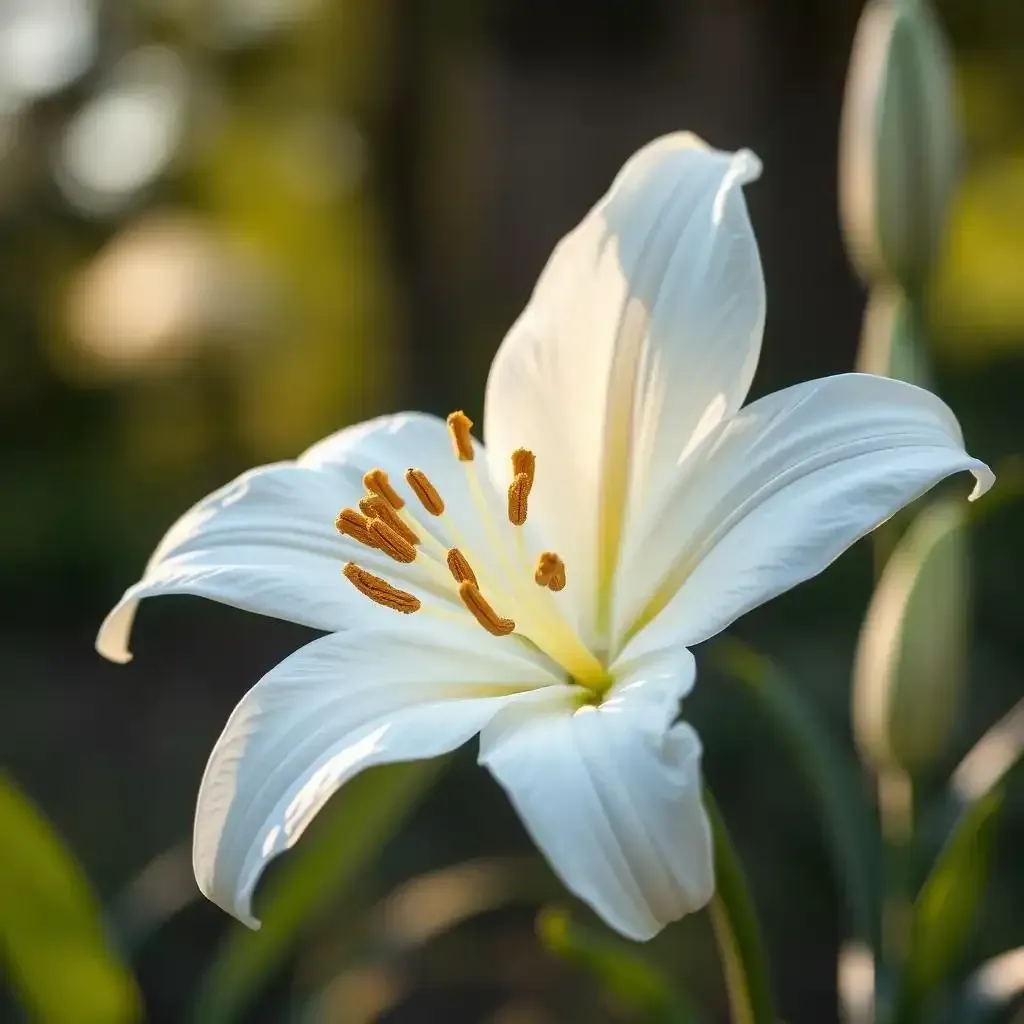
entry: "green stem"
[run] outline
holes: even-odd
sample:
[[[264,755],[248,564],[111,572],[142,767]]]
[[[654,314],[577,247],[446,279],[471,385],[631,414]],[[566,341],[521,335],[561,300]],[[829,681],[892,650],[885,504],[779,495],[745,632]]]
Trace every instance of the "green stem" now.
[[[762,936],[743,869],[718,808],[709,790],[705,787],[704,800],[713,832],[716,881],[716,891],[709,909],[720,956],[733,1024],[777,1024]]]
[[[891,768],[879,774],[878,783],[879,818],[885,849],[885,870],[882,926],[881,961],[889,975],[900,978],[893,1002],[887,1006],[880,993],[876,993],[879,1019],[890,1024],[911,1024],[918,1016],[915,991],[906,976],[907,959],[910,954],[911,932],[913,921],[913,898],[910,875],[910,847],[914,831],[913,784],[909,775],[897,768]]]

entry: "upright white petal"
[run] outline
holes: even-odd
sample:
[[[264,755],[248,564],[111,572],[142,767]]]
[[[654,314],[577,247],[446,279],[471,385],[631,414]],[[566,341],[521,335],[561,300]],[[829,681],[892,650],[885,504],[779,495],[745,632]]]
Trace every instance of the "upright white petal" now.
[[[211,755],[198,795],[192,861],[203,894],[251,926],[258,926],[251,909],[251,895],[267,862],[293,845],[333,793],[356,773],[372,765],[433,757],[452,750],[471,738],[498,710],[517,700],[529,700],[537,689],[558,683],[544,660],[514,638],[495,639],[473,623],[461,627],[434,620],[404,620],[391,628],[358,629],[317,639],[274,668],[243,699],[232,714]]]
[[[987,466],[965,453],[959,425],[949,408],[930,392],[892,379],[862,374],[846,374],[801,384],[757,400],[715,431],[680,471],[657,516],[629,539],[626,556],[630,569],[619,581],[616,621],[620,639],[635,632],[637,622],[656,616],[627,648],[638,652],[673,643],[694,644],[721,631],[740,615],[819,572],[859,538],[948,475],[969,470],[977,479],[972,498],[984,493],[994,480]]]
[[[705,905],[713,891],[713,861],[709,827],[700,797],[700,743],[692,728],[682,723],[670,727],[681,697],[693,683],[694,667],[690,652],[681,649],[641,659],[630,667],[600,706],[580,705],[577,697],[563,689],[545,691],[537,701],[509,706],[498,713],[482,731],[480,758],[506,790],[529,833],[567,886],[623,935],[640,940],[650,938],[670,922]]]
[[[130,660],[128,641],[138,601],[154,595],[185,594],[204,597],[247,610],[330,631],[377,620],[381,611],[340,576],[343,565],[350,559],[423,597],[444,592],[419,562],[407,567],[338,534],[333,524],[340,508],[355,505],[364,493],[362,475],[371,468],[384,468],[400,491],[405,489],[405,469],[416,466],[427,472],[446,498],[451,516],[466,520],[465,530],[475,529],[476,519],[463,471],[454,458],[446,425],[436,417],[415,413],[382,417],[338,432],[307,451],[297,460],[256,468],[200,501],[171,527],[152,556],[141,581],[131,586],[103,623],[96,644],[101,654],[119,663]],[[411,509],[422,514],[410,492],[406,494]]]
[[[623,168],[607,194],[554,251],[523,314],[508,333],[492,365],[486,396],[485,435],[496,483],[508,484],[510,451],[523,445],[537,454],[537,473],[529,509],[548,545],[564,557],[574,583],[562,599],[577,602],[578,624],[586,637],[599,644],[606,629],[606,611],[595,605],[613,568],[624,523],[644,502],[654,499],[677,460],[744,400],[758,359],[766,300],[760,262],[740,186],[758,176],[760,163],[748,150],[733,154],[712,150],[690,134],[660,138],[637,153]]]

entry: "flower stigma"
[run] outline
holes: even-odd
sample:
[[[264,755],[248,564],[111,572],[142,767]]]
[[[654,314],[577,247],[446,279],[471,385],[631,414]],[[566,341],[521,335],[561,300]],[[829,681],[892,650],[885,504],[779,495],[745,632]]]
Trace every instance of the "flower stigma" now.
[[[512,481],[508,489],[507,520],[487,498],[477,474],[470,419],[459,410],[446,419],[454,453],[466,476],[467,487],[487,539],[487,548],[474,551],[460,533],[438,489],[423,470],[410,467],[403,476],[417,502],[408,504],[382,468],[370,469],[362,479],[367,492],[358,500],[358,508],[344,507],[334,521],[338,532],[423,575],[434,593],[441,592],[448,600],[423,604],[419,598],[349,561],[342,573],[358,591],[377,604],[405,614],[419,613],[448,619],[470,617],[492,636],[530,645],[551,659],[564,671],[568,681],[584,688],[583,699],[599,699],[612,683],[603,661],[589,649],[555,602],[555,595],[566,589],[566,565],[555,552],[545,551],[533,559],[528,555],[523,529],[536,470],[535,453],[519,447],[511,455]]]

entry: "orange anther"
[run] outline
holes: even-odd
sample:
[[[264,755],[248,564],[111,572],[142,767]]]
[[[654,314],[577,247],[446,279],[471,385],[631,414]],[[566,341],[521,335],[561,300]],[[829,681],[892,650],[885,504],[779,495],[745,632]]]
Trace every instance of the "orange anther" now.
[[[471,434],[473,423],[461,410],[451,413],[447,418],[447,423],[457,458],[461,461],[473,461],[474,453]]]
[[[415,468],[411,468],[406,471],[405,477],[409,485],[423,506],[431,515],[438,516],[442,515],[445,509],[444,501],[425,473]]]
[[[366,473],[363,478],[363,483],[367,490],[383,498],[396,510],[401,509],[405,504],[404,499],[394,490],[389,481],[388,475],[383,469],[375,468]]]
[[[350,562],[344,568],[343,572],[346,578],[362,593],[376,603],[391,608],[404,614],[410,614],[419,610],[421,606],[420,601],[413,595],[395,588],[385,581]]]
[[[368,531],[377,547],[394,560],[403,563],[411,563],[416,559],[417,551],[413,545],[381,519],[375,517],[368,521]]]
[[[514,620],[500,617],[483,597],[477,586],[468,581],[460,583],[459,590],[460,597],[467,608],[481,625],[491,634],[497,636],[505,636],[513,632],[515,628]]]
[[[478,588],[478,582],[474,572],[468,561],[458,548],[453,548],[448,551],[446,561],[453,578],[460,584],[467,581]]]

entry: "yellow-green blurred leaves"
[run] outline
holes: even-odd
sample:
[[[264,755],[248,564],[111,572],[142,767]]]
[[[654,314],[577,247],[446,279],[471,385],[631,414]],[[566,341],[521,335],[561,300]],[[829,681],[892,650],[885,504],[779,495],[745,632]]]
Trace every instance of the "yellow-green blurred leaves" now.
[[[655,1024],[694,1024],[697,1018],[688,1003],[659,971],[624,942],[606,935],[594,933],[573,920],[567,911],[552,906],[543,910],[537,920],[538,935],[542,943],[551,953],[587,970],[614,1005],[628,1012],[631,1018]]]
[[[223,1024],[237,1019],[316,914],[338,900],[370,863],[398,827],[407,812],[436,777],[444,761],[438,760],[389,765],[370,769],[347,783],[264,887],[257,909],[263,925],[257,932],[233,925],[201,986],[192,1017],[196,1024]]]
[[[860,275],[869,282],[887,279],[898,283],[910,293],[918,292],[930,274],[942,236],[948,200],[956,176],[957,139],[952,97],[952,75],[948,48],[927,0],[871,0],[863,13],[852,55],[844,108],[840,161],[841,212],[848,251]]]
[[[965,524],[968,510],[961,497],[933,503],[920,514],[899,541],[880,578],[861,631],[854,668],[853,717],[856,739],[864,757],[879,770],[895,765],[912,774],[928,767],[942,754],[955,719],[965,672],[969,557]]]
[[[132,976],[107,941],[97,904],[81,868],[50,825],[6,776],[0,774],[0,955],[11,984],[33,1020],[48,1024],[125,1024],[140,1019],[140,1004]]]
[[[936,345],[944,352],[965,360],[984,358],[994,352],[1020,346],[1024,331],[1024,289],[1021,285],[1021,268],[1024,263],[1024,151],[1019,149],[994,158],[971,171],[965,179],[951,213],[947,242],[938,270],[930,304],[930,320],[934,323]]]
[[[711,664],[743,685],[756,699],[785,740],[801,770],[814,799],[833,867],[837,886],[843,890],[849,934],[870,944],[877,939],[880,852],[877,834],[860,789],[854,759],[839,746],[822,720],[793,684],[773,663],[749,646],[728,635],[715,641],[710,653]]]
[[[954,970],[970,936],[976,913],[988,878],[990,857],[996,828],[1003,801],[1002,788],[996,788],[986,794],[966,810],[950,837],[914,903],[911,951],[905,978],[907,990],[902,999],[911,1007],[916,1007],[926,994]]]
[[[370,407],[381,404],[380,389],[388,373],[392,339],[388,279],[381,247],[381,232],[361,179],[361,141],[353,126],[332,119],[326,109],[316,123],[301,125],[285,110],[237,108],[223,121],[204,155],[195,181],[228,237],[255,255],[275,283],[279,307],[259,359],[238,361],[237,427],[248,448],[262,457],[289,456],[323,434],[346,424]]]

